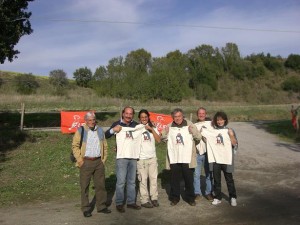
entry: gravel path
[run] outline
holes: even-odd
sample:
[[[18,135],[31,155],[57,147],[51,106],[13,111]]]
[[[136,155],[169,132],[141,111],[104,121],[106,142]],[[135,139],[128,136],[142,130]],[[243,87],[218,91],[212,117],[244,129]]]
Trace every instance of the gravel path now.
[[[234,174],[238,197],[238,207],[231,207],[228,202],[228,194],[224,179],[222,189],[224,194],[224,198],[221,205],[213,206],[205,199],[199,201],[195,207],[190,206],[185,202],[181,200],[177,206],[170,206],[165,189],[159,189],[159,197],[160,207],[151,209],[143,209],[139,211],[127,209],[125,213],[121,214],[116,211],[114,201],[111,206],[112,213],[108,215],[99,214],[94,211],[92,217],[85,219],[80,211],[79,198],[77,202],[49,202],[37,204],[24,205],[10,208],[0,208],[0,225],[64,225],[68,224],[75,225],[92,224],[90,225],[108,224],[112,225],[131,224],[137,225],[154,224],[170,225],[179,224],[183,225],[204,224],[221,224],[248,225],[269,224],[276,225],[287,224],[291,225],[300,223],[300,144],[292,144],[281,141],[277,137],[266,132],[259,123],[247,123],[238,122],[228,124],[234,128],[238,136],[240,146],[236,160],[236,170]]]

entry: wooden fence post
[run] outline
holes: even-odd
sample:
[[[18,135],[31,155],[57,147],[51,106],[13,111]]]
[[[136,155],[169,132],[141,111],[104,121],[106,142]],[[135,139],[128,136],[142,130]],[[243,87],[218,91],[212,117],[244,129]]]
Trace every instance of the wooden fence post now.
[[[20,126],[20,130],[23,131],[24,118],[25,108],[25,103],[21,103],[21,119]]]

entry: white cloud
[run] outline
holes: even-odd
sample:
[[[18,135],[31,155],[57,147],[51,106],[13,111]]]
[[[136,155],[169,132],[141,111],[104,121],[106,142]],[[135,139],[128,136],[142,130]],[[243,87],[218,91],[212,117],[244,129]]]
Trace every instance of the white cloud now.
[[[52,1],[33,1],[33,7],[32,26],[34,30],[33,34],[22,38],[16,48],[22,53],[13,63],[6,62],[0,69],[21,72],[31,72],[35,74],[48,75],[51,70],[59,68],[65,70],[70,78],[75,70],[81,67],[86,66],[93,70],[100,65],[106,65],[110,59],[121,55],[125,57],[128,52],[139,48],[143,48],[150,52],[153,57],[165,56],[168,52],[178,49],[183,52],[202,44],[208,44],[214,47],[223,47],[228,42],[236,43],[244,56],[252,53],[269,52],[273,55],[281,55],[285,57],[291,53],[300,54],[300,33],[256,31],[233,29],[223,29],[196,27],[183,27],[170,25],[196,25],[212,27],[276,30],[289,30],[300,31],[299,23],[300,19],[300,4],[292,0],[287,0],[283,7],[278,7],[279,1],[266,9],[261,1],[250,1],[244,6],[238,0],[235,5],[230,5],[230,3],[216,0],[211,3],[204,1],[189,1],[185,3],[181,1],[167,0],[163,1],[159,0],[148,1],[144,0],[91,0],[87,1],[77,0],[56,0]],[[134,22],[142,24],[129,24],[125,22]],[[66,21],[54,21],[50,19],[58,19]],[[109,23],[122,21],[126,23]],[[72,19],[77,21],[67,21]]]

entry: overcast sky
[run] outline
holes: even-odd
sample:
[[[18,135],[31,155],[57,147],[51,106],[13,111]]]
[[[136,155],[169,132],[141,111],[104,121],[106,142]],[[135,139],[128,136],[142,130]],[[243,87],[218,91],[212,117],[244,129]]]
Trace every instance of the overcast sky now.
[[[73,74],[76,69],[87,66],[93,73],[98,66],[106,66],[112,57],[124,56],[131,51],[142,48],[151,53],[153,57],[163,57],[170,51],[179,50],[183,53],[198,46],[205,44],[220,48],[230,41],[238,45],[242,57],[255,53],[269,53],[274,56],[280,55],[285,58],[290,54],[300,54],[300,0],[149,0],[36,0],[29,3],[28,11],[33,12],[30,20],[34,32],[30,35],[22,37],[16,48],[21,52],[12,63],[7,61],[0,65],[0,70],[28,73],[48,76],[51,70],[60,69],[64,70],[69,78],[73,78]]]

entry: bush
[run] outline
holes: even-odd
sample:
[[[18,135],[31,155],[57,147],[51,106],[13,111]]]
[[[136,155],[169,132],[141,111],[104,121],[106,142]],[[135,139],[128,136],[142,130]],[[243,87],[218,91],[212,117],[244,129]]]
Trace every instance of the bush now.
[[[35,76],[34,76],[31,74],[23,74],[16,76],[15,79],[17,90],[18,93],[27,95],[36,93],[36,89],[39,87],[39,83],[35,80]]]
[[[300,55],[290,54],[287,59],[284,65],[286,65],[284,66],[295,70],[300,70]]]
[[[292,77],[291,77],[285,80],[282,84],[282,89],[286,91],[300,92],[300,78],[295,76],[294,76]]]

